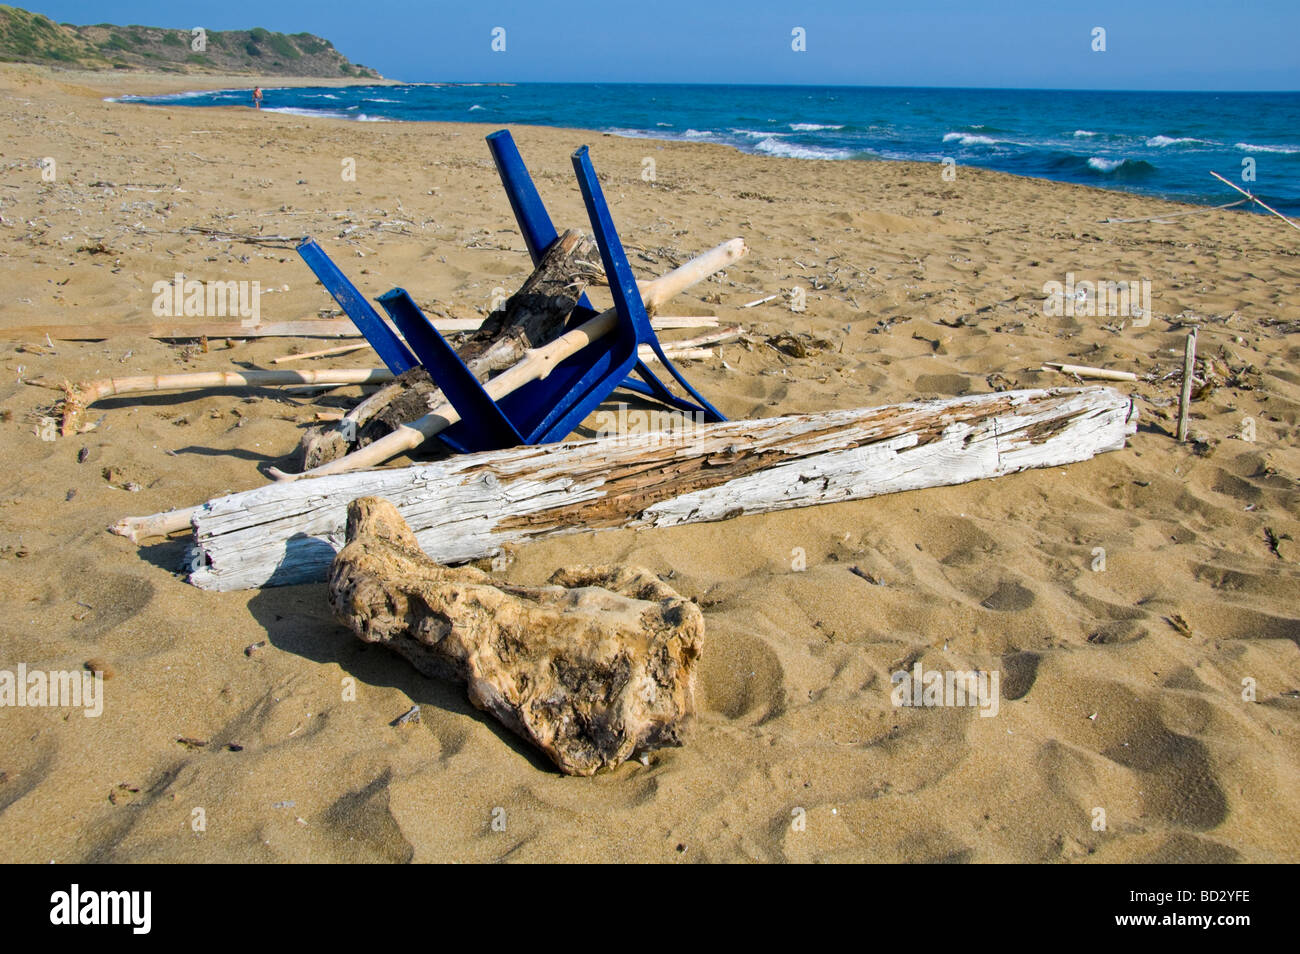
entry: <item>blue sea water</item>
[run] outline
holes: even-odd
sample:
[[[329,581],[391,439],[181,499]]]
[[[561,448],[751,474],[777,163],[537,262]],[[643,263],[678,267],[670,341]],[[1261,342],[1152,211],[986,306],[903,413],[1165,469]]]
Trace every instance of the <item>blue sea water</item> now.
[[[462,121],[498,127],[519,124],[585,128],[624,136],[722,143],[750,153],[837,161],[865,159],[941,161],[949,157],[958,164],[1208,204],[1222,204],[1242,197],[1208,175],[1213,169],[1287,214],[1300,214],[1300,93],[1113,92],[852,87],[597,84],[413,85],[264,89],[264,108],[296,114],[342,117],[359,121]],[[125,101],[204,107],[251,104],[249,89],[120,98]],[[1253,160],[1255,181],[1242,181],[1247,160]]]

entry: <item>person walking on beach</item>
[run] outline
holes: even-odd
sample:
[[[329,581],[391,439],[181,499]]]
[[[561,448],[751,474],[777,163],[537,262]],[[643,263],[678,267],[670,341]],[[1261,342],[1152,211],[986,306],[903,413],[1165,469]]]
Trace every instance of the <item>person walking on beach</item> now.
[[[252,94],[253,104],[256,109],[260,109],[262,103],[263,95],[260,87],[255,87]]]

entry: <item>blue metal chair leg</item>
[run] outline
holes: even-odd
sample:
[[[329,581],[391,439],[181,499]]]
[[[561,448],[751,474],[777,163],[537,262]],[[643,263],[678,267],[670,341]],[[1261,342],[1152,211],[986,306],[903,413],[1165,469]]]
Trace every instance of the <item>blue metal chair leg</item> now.
[[[588,149],[584,146],[574,153],[572,160],[590,220],[596,235],[610,289],[620,316],[629,320],[639,343],[649,344],[663,365],[698,404],[698,409],[705,414],[707,420],[716,422],[726,420],[684,377],[667,358],[650,324],[639,289],[611,218],[609,210],[589,157]],[[663,383],[639,361],[636,373],[649,384],[653,380],[663,389]]]
[[[515,446],[527,441],[464,364],[457,353],[436,330],[404,289],[394,288],[378,299],[448,400],[469,426],[457,429],[459,449],[473,451]]]
[[[502,182],[535,266],[558,236],[554,226],[509,131],[500,130],[489,135],[487,141]],[[721,421],[726,419],[691,386],[672,364],[664,358],[656,335],[650,328],[648,338],[642,339],[653,347],[671,374],[699,404],[694,404],[676,395],[638,358],[633,370],[639,381],[630,376],[619,386],[691,413],[700,412],[710,421]],[[568,324],[571,328],[582,319],[583,312],[576,308]],[[585,294],[579,300],[580,308],[591,309],[590,303]],[[640,306],[640,295],[638,290],[635,297]]]
[[[400,374],[415,366],[417,361],[403,343],[321,248],[311,238],[306,238],[297,246],[297,252],[353,322],[393,374]]]

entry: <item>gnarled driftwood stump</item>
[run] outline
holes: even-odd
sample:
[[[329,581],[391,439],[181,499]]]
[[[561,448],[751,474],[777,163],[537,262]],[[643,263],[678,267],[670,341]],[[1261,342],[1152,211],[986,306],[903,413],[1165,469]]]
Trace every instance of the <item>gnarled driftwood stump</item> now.
[[[506,585],[474,567],[447,568],[422,553],[414,535],[390,501],[365,496],[349,504],[346,543],[329,568],[329,598],[334,614],[362,640],[388,645],[428,676],[450,677],[465,683],[472,702],[542,749],[565,774],[586,775],[618,765],[638,751],[680,744],[684,725],[694,711],[694,670],[702,648],[704,626],[701,610],[644,569],[622,566],[571,567],[558,570],[547,587]]]

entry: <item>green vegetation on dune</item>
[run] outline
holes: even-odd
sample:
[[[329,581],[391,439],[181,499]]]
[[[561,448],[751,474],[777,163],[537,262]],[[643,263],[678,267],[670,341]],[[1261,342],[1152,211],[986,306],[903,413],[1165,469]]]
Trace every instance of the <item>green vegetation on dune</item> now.
[[[306,33],[284,34],[257,27],[244,31],[207,31],[201,42],[191,31],[134,25],[99,24],[84,26],[58,24],[39,14],[0,4],[0,62],[22,62],[81,69],[131,69],[223,74],[250,73],[313,77],[332,77],[343,75],[367,78],[382,78],[373,69],[353,64],[335,49],[331,41]]]

